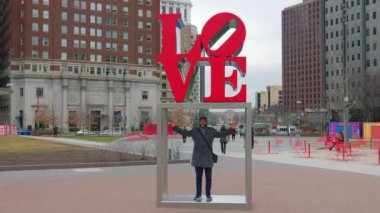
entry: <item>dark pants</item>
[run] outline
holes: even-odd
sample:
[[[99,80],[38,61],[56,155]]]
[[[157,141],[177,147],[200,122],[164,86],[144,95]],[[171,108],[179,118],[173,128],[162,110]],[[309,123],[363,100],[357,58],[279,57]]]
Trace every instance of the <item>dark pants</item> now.
[[[195,167],[196,177],[196,196],[201,196],[202,194],[202,184],[203,170],[205,171],[206,183],[206,196],[211,196],[212,177],[212,168],[209,168]]]
[[[237,135],[233,134],[232,135],[232,141],[235,141],[235,136]]]
[[[223,142],[221,142],[221,150],[223,154],[226,154],[226,147],[227,143]]]

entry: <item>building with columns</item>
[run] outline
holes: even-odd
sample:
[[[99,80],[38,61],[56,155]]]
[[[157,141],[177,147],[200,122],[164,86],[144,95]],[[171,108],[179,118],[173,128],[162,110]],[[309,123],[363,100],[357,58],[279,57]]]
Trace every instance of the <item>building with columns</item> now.
[[[5,88],[10,85],[11,95],[0,96],[0,123],[12,123],[23,129],[34,129],[41,124],[36,122],[36,115],[47,112],[54,122],[49,122],[50,127],[55,125],[64,131],[86,128],[97,131],[128,126],[137,128],[141,122],[156,122],[156,106],[160,102],[161,78],[160,69],[156,62],[156,56],[160,50],[160,35],[159,24],[156,18],[160,5],[158,0],[121,1],[98,0],[93,2],[82,0],[69,1],[35,0],[16,1],[0,0],[0,87]]]

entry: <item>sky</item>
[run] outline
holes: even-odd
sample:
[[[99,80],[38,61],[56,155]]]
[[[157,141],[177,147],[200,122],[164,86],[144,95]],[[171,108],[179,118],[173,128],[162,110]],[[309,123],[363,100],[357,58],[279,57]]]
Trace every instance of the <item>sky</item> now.
[[[269,1],[255,0],[192,0],[193,5],[192,12],[192,24],[198,27],[198,33],[200,33],[206,21],[214,15],[221,12],[228,12],[233,13],[240,17],[245,24],[247,31],[247,35],[243,51],[240,55],[247,57],[247,74],[245,78],[240,80],[240,84],[243,83],[247,84],[247,101],[253,103],[255,92],[265,90],[267,85],[282,85],[282,76],[281,71],[282,67],[281,38],[281,11],[287,7],[302,2],[302,0],[273,0]],[[227,91],[229,95],[237,94],[231,91]],[[209,94],[208,90],[205,95]]]

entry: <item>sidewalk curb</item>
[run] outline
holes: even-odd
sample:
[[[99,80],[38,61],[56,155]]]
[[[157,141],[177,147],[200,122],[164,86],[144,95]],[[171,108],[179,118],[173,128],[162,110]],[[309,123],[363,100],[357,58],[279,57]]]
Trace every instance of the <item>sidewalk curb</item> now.
[[[85,163],[63,164],[58,164],[36,165],[30,165],[8,166],[0,166],[0,172],[11,171],[35,170],[40,170],[61,169],[66,169],[85,168],[106,167],[118,167],[133,166],[137,166],[156,165],[157,161],[128,161],[126,162],[105,162],[89,163]],[[168,164],[183,164],[190,163],[190,160],[186,159],[188,160],[169,160]]]

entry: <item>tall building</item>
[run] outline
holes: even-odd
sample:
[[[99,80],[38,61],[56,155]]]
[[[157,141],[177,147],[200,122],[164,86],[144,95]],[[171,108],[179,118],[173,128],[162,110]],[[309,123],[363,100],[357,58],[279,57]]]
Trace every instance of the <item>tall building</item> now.
[[[266,91],[262,91],[260,92],[256,92],[255,99],[256,110],[260,113],[265,112],[268,108],[268,92]]]
[[[380,41],[380,24],[379,20],[380,12],[380,1],[376,0],[357,0],[353,1],[343,0],[328,0],[325,4],[325,28],[326,74],[327,106],[333,120],[343,120],[343,109],[348,107],[349,115],[349,120],[354,121],[364,121],[362,120],[380,121],[380,90],[378,89],[380,85],[380,67],[379,69],[380,51],[379,47]]]
[[[18,1],[0,0],[0,56],[1,60],[0,81],[0,87],[6,87],[6,84],[11,83],[13,92],[11,98],[4,96],[0,97],[0,122],[10,122],[21,128],[33,129],[40,123],[36,117],[40,112],[53,111],[54,123],[65,131],[89,125],[93,131],[98,131],[123,126],[135,126],[144,121],[155,121],[156,115],[156,107],[159,102],[160,78],[160,69],[156,62],[156,56],[160,50],[160,35],[159,24],[155,16],[159,13],[160,4],[158,0],[131,0],[117,1],[99,0],[95,1],[79,0],[22,0]]]
[[[170,14],[177,13],[181,15],[184,25],[181,30],[177,29],[177,49],[178,53],[184,54],[189,52],[195,42],[196,37],[197,33],[197,27],[191,24],[191,12],[192,4],[190,0],[161,0],[161,7],[160,12],[163,14]],[[186,100],[190,102],[200,102],[200,75],[198,71],[196,76],[195,76],[188,94]],[[165,71],[163,70],[161,80],[162,78],[161,102],[174,102],[174,98],[169,84],[167,80]],[[181,68],[184,76],[186,76],[188,72],[189,66],[188,64],[184,64]]]
[[[282,86],[274,85],[270,86],[267,86],[267,90],[265,91],[257,92],[255,96],[255,103],[258,113],[266,112],[268,109],[281,106],[283,104],[282,93]]]
[[[304,0],[302,3],[286,8],[282,12],[282,46],[283,70],[282,74],[283,84],[283,94],[284,106],[286,113],[295,113],[299,108],[300,102],[304,110],[308,109],[325,108],[325,90],[323,54],[324,54],[324,19],[323,15],[324,7],[324,0]]]
[[[283,101],[282,97],[282,93],[283,91],[282,86],[269,86],[267,87],[268,99],[268,105],[269,107],[277,105],[281,105]]]

